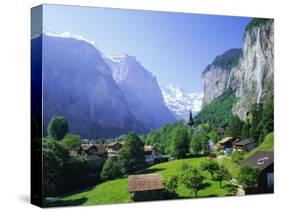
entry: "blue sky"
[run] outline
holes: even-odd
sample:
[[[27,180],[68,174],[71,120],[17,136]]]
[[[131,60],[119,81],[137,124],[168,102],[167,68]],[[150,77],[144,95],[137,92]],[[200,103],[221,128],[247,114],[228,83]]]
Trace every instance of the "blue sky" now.
[[[68,6],[45,5],[44,10],[43,23],[44,27],[53,32],[59,34],[68,31],[76,35],[80,35],[90,40],[95,41],[98,48],[107,55],[116,55],[124,53],[135,56],[140,63],[149,71],[155,75],[160,83],[177,85],[185,89],[189,92],[198,92],[203,91],[203,84],[201,78],[201,74],[204,69],[216,56],[231,48],[241,48],[243,44],[243,35],[246,24],[251,20],[251,18],[224,16],[217,16],[193,14],[181,13],[170,13],[146,11],[111,9],[86,7]]]

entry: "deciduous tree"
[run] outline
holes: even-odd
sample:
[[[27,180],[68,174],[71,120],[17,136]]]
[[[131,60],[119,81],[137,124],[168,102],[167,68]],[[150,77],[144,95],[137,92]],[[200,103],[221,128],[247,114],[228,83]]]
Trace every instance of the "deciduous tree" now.
[[[123,172],[122,171],[123,169],[122,164],[119,158],[117,157],[111,157],[107,159],[103,167],[101,174],[101,178],[104,180],[115,179],[122,176]]]
[[[203,171],[204,170],[208,171],[211,175],[212,179],[214,174],[219,168],[219,164],[215,161],[212,158],[211,160],[207,160],[201,163],[201,167]]]
[[[258,182],[260,174],[260,170],[256,168],[253,168],[247,165],[241,167],[240,171],[238,175],[238,182],[242,185],[245,190],[249,190],[254,189],[258,186]]]
[[[225,180],[230,180],[231,178],[231,177],[227,169],[226,167],[225,169],[225,167],[221,165],[214,173],[214,179],[218,181],[219,181],[220,185],[220,188],[222,188],[222,181]]]
[[[205,178],[202,174],[200,170],[198,168],[192,167],[191,166],[183,172],[181,178],[181,180],[185,187],[193,191],[195,195],[196,199],[198,196],[198,191],[204,188],[204,182]]]
[[[124,169],[125,173],[131,173],[143,167],[144,165],[144,145],[143,143],[137,134],[133,132],[130,132],[126,137],[126,139],[123,147],[120,149],[119,154],[122,165]]]
[[[68,132],[68,123],[66,119],[64,117],[60,116],[54,116],[51,120],[48,125],[48,135],[54,139],[58,141],[62,140],[64,137]]]

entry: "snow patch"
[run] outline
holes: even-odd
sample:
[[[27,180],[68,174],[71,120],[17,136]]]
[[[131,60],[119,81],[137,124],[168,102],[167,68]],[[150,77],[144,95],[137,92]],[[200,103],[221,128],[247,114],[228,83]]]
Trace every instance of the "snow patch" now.
[[[90,40],[86,38],[81,35],[77,35],[72,33],[68,31],[61,33],[55,33],[48,30],[46,30],[44,29],[43,33],[49,36],[55,37],[66,38],[70,38],[82,41],[84,41],[90,44],[95,47],[96,47],[96,45],[95,41]]]
[[[183,119],[187,120],[188,118],[190,108],[193,112],[198,113],[201,109],[202,102],[203,98],[203,93],[201,92],[196,92],[190,93],[179,87],[174,85],[170,84],[166,86],[162,84],[160,84],[161,91],[166,105],[179,119]]]

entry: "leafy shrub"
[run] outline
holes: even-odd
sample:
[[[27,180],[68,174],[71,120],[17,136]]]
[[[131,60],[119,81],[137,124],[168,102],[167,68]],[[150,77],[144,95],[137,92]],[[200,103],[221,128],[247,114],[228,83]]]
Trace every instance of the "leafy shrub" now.
[[[202,161],[201,166],[202,170],[208,171],[211,175],[212,179],[213,177],[215,172],[219,169],[219,165],[216,161],[212,160],[207,160],[203,162]]]
[[[196,199],[198,196],[198,191],[204,188],[204,182],[205,178],[203,174],[202,174],[200,169],[190,166],[188,169],[183,172],[181,177],[181,181],[185,187],[193,191],[195,195]]]
[[[64,117],[60,116],[54,116],[51,120],[48,125],[48,135],[52,138],[59,141],[60,139],[61,141],[68,132],[68,123],[66,119]]]
[[[249,190],[257,187],[258,186],[258,182],[260,174],[260,170],[256,168],[253,168],[247,165],[243,166],[242,166],[238,175],[238,181],[243,187],[246,191],[247,189]]]
[[[168,178],[164,180],[164,185],[165,191],[171,193],[175,193],[177,188],[179,179],[178,176],[174,175],[170,175],[169,177],[168,175]]]
[[[225,180],[230,180],[231,178],[230,174],[227,169],[226,167],[225,169],[225,167],[221,165],[222,166],[217,167],[219,168],[215,170],[213,178],[215,178],[213,179],[220,182],[220,188],[222,188],[222,181]]]
[[[119,158],[115,157],[111,157],[107,159],[103,167],[101,174],[101,178],[104,180],[117,179],[115,178],[121,177],[123,173],[122,174],[123,167],[122,169],[122,164]]]
[[[243,153],[240,151],[232,151],[231,158],[231,159],[234,163],[238,163],[244,159]]]
[[[80,146],[81,144],[81,140],[79,136],[77,135],[71,134],[67,134],[63,139],[61,142],[61,146],[62,145],[66,148],[70,150]]]

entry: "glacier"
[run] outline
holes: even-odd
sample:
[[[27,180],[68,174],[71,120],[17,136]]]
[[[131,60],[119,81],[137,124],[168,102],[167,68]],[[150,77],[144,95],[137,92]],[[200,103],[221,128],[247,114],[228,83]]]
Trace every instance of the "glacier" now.
[[[203,92],[192,92],[190,93],[183,89],[178,86],[171,84],[168,85],[160,84],[161,91],[166,105],[178,120],[179,119],[187,120],[189,115],[189,110],[193,110],[192,111],[194,115],[198,113],[201,109],[202,102],[203,98]]]

